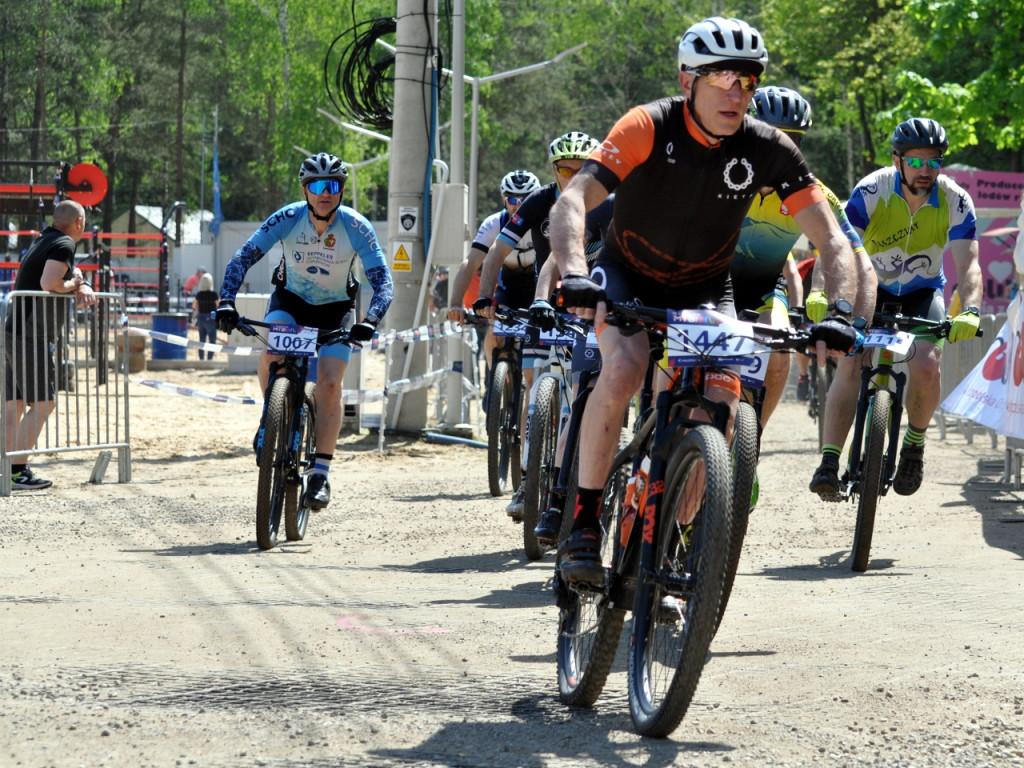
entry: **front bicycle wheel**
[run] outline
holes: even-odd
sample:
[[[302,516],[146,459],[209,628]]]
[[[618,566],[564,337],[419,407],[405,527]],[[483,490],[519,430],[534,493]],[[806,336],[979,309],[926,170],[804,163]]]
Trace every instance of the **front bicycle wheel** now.
[[[716,629],[720,624],[730,597],[741,556],[750,513],[754,485],[756,478],[758,458],[757,415],[750,403],[740,402],[736,414],[731,451],[733,482],[733,523],[721,600]]]
[[[812,361],[811,369],[813,372],[812,385],[815,391],[816,411],[816,416],[818,432],[819,452],[824,445],[825,408],[827,400],[827,393],[834,375],[835,365],[830,358],[823,369],[819,369],[816,362]]]
[[[560,415],[560,393],[559,382],[551,376],[542,378],[537,389],[533,414],[530,421],[529,432],[531,443],[524,482],[524,515],[523,520],[524,548],[527,559],[536,560],[542,556],[543,550],[533,531],[539,520],[539,512],[546,509],[549,495],[556,479],[554,472]]]
[[[891,401],[891,393],[885,389],[878,389],[874,394],[871,400],[863,458],[861,462],[857,517],[854,537],[851,569],[857,572],[865,572],[868,566],[877,504],[882,483],[885,443],[888,433],[888,425]]]
[[[652,562],[642,562],[637,577],[628,673],[630,710],[636,732],[646,736],[665,737],[679,725],[695,693],[715,630],[729,550],[733,514],[732,481],[729,449],[721,432],[705,424],[690,430],[671,454],[666,467],[664,494],[658,509]]]
[[[500,360],[493,366],[489,390],[487,417],[488,449],[488,474],[489,486],[492,496],[502,496],[507,490],[511,450],[510,446],[512,438],[510,427],[514,424],[513,403],[513,379],[511,367],[507,360]]]
[[[297,451],[296,460],[288,477],[289,488],[286,497],[285,519],[287,540],[292,541],[303,540],[307,528],[310,512],[309,506],[303,503],[309,474],[315,463],[316,444],[315,431],[316,407],[314,382],[307,382],[305,386],[304,399],[305,409],[299,421]]]
[[[263,448],[260,457],[256,512],[256,526],[257,542],[260,549],[267,550],[276,546],[278,533],[288,493],[290,418],[292,407],[291,382],[284,378],[278,378],[272,383],[267,408]]]
[[[560,701],[571,706],[591,707],[602,691],[614,661],[624,622],[625,610],[611,602],[606,583],[602,589],[581,585],[563,585],[564,603],[560,603],[557,663]],[[622,506],[633,456],[620,456],[611,469],[601,500],[602,560],[605,564],[615,563],[618,557]],[[626,575],[619,571],[619,579]]]

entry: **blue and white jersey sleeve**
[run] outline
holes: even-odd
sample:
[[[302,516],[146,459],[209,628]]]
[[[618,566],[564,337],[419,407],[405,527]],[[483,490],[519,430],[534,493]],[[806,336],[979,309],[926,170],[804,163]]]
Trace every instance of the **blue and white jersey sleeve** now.
[[[507,219],[507,215],[505,211],[499,211],[490,215],[482,222],[474,239],[471,247],[487,252],[493,244]]]

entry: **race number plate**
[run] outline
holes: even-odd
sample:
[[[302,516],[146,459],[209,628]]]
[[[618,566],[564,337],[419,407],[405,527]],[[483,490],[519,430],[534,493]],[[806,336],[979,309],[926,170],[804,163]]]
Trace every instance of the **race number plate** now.
[[[297,326],[280,323],[272,323],[268,333],[268,349],[271,353],[301,357],[315,357],[317,353],[316,345],[318,334],[318,329],[313,327]]]
[[[864,348],[882,348],[897,354],[905,355],[909,350],[913,342],[914,337],[911,333],[882,328],[868,329],[863,345]]]
[[[710,358],[720,365],[748,365],[757,352],[758,346],[754,338],[750,325],[712,310],[681,310],[668,312],[668,362],[674,367],[690,367]]]
[[[518,324],[510,326],[496,320],[492,328],[492,332],[495,338],[505,337],[514,338],[524,338],[526,334],[526,329],[524,325]]]

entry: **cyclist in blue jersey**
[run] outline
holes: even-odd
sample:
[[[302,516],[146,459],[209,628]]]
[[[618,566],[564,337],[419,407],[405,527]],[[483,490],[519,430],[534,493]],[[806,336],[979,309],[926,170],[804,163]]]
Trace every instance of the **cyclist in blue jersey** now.
[[[982,278],[979,264],[975,211],[972,199],[953,179],[940,173],[949,144],[945,130],[934,120],[916,117],[899,124],[891,137],[892,165],[873,172],[858,183],[845,207],[851,223],[860,232],[878,278],[876,310],[887,304],[899,304],[902,314],[940,321],[945,317],[943,255],[947,246],[951,249],[957,275],[957,292],[965,309],[954,317],[948,339],[953,342],[975,337],[980,323],[978,306],[982,296]],[[908,357],[908,379],[905,402],[908,423],[892,487],[898,495],[914,494],[922,482],[925,432],[940,401],[940,366],[943,340],[918,334]],[[825,501],[842,501],[838,476],[840,454],[855,415],[860,383],[858,367],[870,357],[841,358],[827,397],[821,462],[809,487]]]
[[[343,163],[334,155],[319,152],[303,161],[298,173],[303,199],[280,208],[243,244],[227,265],[216,314],[219,329],[230,334],[240,318],[233,302],[246,274],[279,241],[285,252],[272,280],[275,288],[268,303],[264,321],[331,329],[350,326],[349,342],[369,342],[393,299],[393,283],[386,261],[370,222],[352,208],[340,205],[348,173]],[[316,389],[317,406],[316,433],[317,452],[303,503],[315,511],[325,508],[330,501],[329,469],[343,420],[342,382],[351,353],[350,343],[336,343],[319,348]],[[353,264],[358,256],[374,294],[362,321],[352,325],[358,283],[353,276]],[[271,363],[281,359],[278,355],[260,355],[258,373],[261,388],[266,391]]]
[[[477,291],[471,288],[474,276],[478,276],[486,255],[500,232],[530,194],[541,186],[538,178],[529,170],[513,170],[503,177],[500,184],[503,208],[487,217],[481,224],[468,252],[450,282],[448,318],[451,322],[463,323],[465,319],[464,301],[468,293],[473,294],[469,304],[476,298]],[[531,238],[524,238],[506,257],[502,265],[498,299],[503,305],[518,308],[527,306],[532,295],[534,280],[534,253]],[[487,332],[484,345],[485,364],[490,367],[496,342],[492,333]]]

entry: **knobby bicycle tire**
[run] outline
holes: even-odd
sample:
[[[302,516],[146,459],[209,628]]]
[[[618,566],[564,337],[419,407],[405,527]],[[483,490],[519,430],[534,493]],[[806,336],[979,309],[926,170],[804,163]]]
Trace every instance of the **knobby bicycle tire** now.
[[[315,464],[316,442],[315,431],[316,419],[315,382],[306,382],[304,391],[305,415],[300,419],[299,430],[299,438],[293,471],[289,473],[290,488],[286,498],[285,520],[286,528],[286,538],[290,541],[302,540],[306,533],[310,512],[310,508],[304,502],[309,473]]]
[[[749,403],[739,402],[735,420],[731,452],[733,479],[733,522],[728,557],[716,630],[720,625],[732,591],[741,556],[751,508],[751,501],[758,463],[757,414]]]
[[[488,477],[491,496],[502,496],[507,491],[511,452],[510,445],[512,437],[509,431],[510,417],[514,419],[516,415],[511,413],[513,406],[513,377],[511,367],[508,361],[500,360],[493,366],[489,389],[487,420],[488,444]]]
[[[861,462],[857,517],[854,537],[851,569],[857,572],[864,572],[868,567],[878,499],[882,484],[885,445],[888,432],[891,401],[891,393],[885,389],[879,389],[874,394],[871,401],[863,458]]]
[[[256,513],[256,524],[257,542],[260,549],[267,550],[276,546],[278,533],[288,494],[287,468],[288,443],[290,435],[291,393],[291,383],[283,377],[275,379],[271,386],[265,422],[264,440],[259,468]]]
[[[569,587],[568,606],[560,611],[557,650],[559,699],[570,706],[591,707],[602,691],[613,664],[621,637],[626,611],[620,606],[612,606],[605,590]],[[622,505],[633,459],[631,455],[619,454],[612,467],[601,499],[602,560],[607,566],[616,562],[620,548],[619,542]]]
[[[539,512],[546,509],[550,492],[556,480],[554,469],[561,413],[560,402],[560,389],[558,380],[547,375],[539,382],[529,426],[530,446],[524,483],[524,515],[523,522],[524,550],[528,559],[537,560],[542,556],[543,550],[535,535],[534,530],[539,520]]]
[[[695,693],[715,630],[729,549],[733,517],[732,478],[729,449],[721,432],[707,424],[689,430],[669,457],[654,539],[654,562],[640,564],[636,585],[628,673],[630,710],[636,732],[646,736],[664,738],[680,724]],[[690,523],[684,521],[697,509]]]

